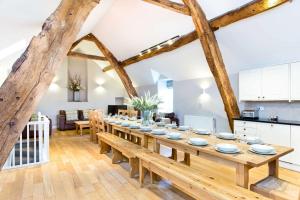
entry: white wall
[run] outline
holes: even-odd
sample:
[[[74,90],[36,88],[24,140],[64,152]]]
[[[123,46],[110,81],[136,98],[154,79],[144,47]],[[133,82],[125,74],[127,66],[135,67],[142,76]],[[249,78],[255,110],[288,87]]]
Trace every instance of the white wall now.
[[[67,102],[68,97],[67,94],[68,90],[67,88],[68,62],[67,58],[57,72],[53,82],[39,104],[37,111],[40,111],[44,114],[48,115],[53,121],[54,128],[56,125],[56,117],[59,110],[87,109],[92,108],[100,108],[106,111],[108,104],[115,104],[115,97],[118,97],[126,95],[122,85],[118,82],[113,79],[106,74],[102,72],[101,68],[93,61],[87,61],[88,81],[88,102]]]

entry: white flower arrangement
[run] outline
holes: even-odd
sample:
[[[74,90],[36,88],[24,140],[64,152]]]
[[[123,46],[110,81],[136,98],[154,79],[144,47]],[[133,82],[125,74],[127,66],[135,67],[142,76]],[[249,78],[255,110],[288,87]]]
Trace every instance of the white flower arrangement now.
[[[145,111],[147,110],[152,111],[157,109],[159,104],[163,103],[162,102],[158,96],[157,94],[156,94],[152,96],[151,95],[149,91],[145,93],[144,96],[140,97],[133,97],[133,98],[129,100],[129,105],[130,105],[137,109],[141,111]]]

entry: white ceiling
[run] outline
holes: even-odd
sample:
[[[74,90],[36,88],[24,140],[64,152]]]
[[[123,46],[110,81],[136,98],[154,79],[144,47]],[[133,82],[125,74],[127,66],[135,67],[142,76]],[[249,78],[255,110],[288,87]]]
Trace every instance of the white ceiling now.
[[[300,1],[294,0],[293,2],[283,5],[259,15],[238,22],[216,31],[216,35],[228,72],[235,73],[243,69],[296,61],[300,60],[300,26],[298,26]],[[138,0],[102,0],[100,4],[95,8],[84,25],[78,37],[92,32],[108,47],[120,61],[137,54],[142,50],[175,36],[185,34],[193,30],[194,26],[190,17]],[[15,58],[13,54],[19,55],[26,46],[32,36],[39,32],[43,22],[57,6],[60,0],[0,0],[0,18],[5,20],[0,21],[1,30],[0,35],[0,67],[7,66],[13,62]],[[153,72],[157,72],[175,80],[180,80],[211,76],[199,41],[196,41],[179,49],[132,65],[126,68],[136,86],[151,84],[155,81],[152,76]],[[249,2],[251,0],[228,0],[224,1],[216,0],[198,0],[209,19]],[[8,58],[13,58],[8,63]]]

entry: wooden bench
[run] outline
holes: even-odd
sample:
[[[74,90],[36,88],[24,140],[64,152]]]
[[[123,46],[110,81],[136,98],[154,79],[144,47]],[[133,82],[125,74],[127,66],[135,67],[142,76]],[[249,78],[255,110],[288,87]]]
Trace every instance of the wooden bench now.
[[[182,191],[186,193],[192,197],[196,199],[207,200],[217,200],[215,199],[225,200],[240,199],[247,200],[254,199],[252,200],[270,199],[258,194],[244,188],[237,186],[233,184],[229,184],[223,180],[212,175],[200,173],[196,170],[188,166],[162,156],[156,153],[152,152],[137,152],[137,155],[140,161],[139,167],[140,169],[140,178],[139,178],[141,186],[143,186],[146,171],[147,169],[150,173],[151,184],[154,182],[154,175],[157,175],[168,180],[172,182],[172,184]]]
[[[256,183],[251,185],[250,188],[253,191],[263,195],[270,198],[277,200],[300,200],[300,187],[296,185],[283,180],[275,177],[270,176]]]
[[[136,155],[136,152],[140,150],[142,151],[146,150],[144,148],[138,145],[132,143],[128,141],[109,133],[97,133],[100,146],[100,153],[102,154],[110,152],[111,149],[112,151],[112,163],[116,164],[117,163],[123,162],[125,156],[128,159],[131,170],[130,168],[130,177],[134,177],[138,175],[139,169],[139,161]]]

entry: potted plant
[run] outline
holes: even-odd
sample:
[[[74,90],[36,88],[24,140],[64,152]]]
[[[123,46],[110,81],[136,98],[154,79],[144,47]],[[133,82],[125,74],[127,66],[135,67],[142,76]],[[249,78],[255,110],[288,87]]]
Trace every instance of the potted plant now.
[[[152,96],[151,95],[149,91],[143,96],[141,97],[131,97],[133,98],[129,100],[129,105],[130,105],[137,109],[141,111],[142,123],[142,124],[146,126],[150,124],[150,121],[152,117],[153,112],[158,108],[158,105],[162,103],[162,102],[158,96],[157,94],[156,94]]]
[[[73,101],[79,102],[80,100],[80,90],[84,88],[81,85],[81,77],[78,75],[74,75],[74,76],[69,78],[69,82],[68,89],[72,91],[73,93]]]

